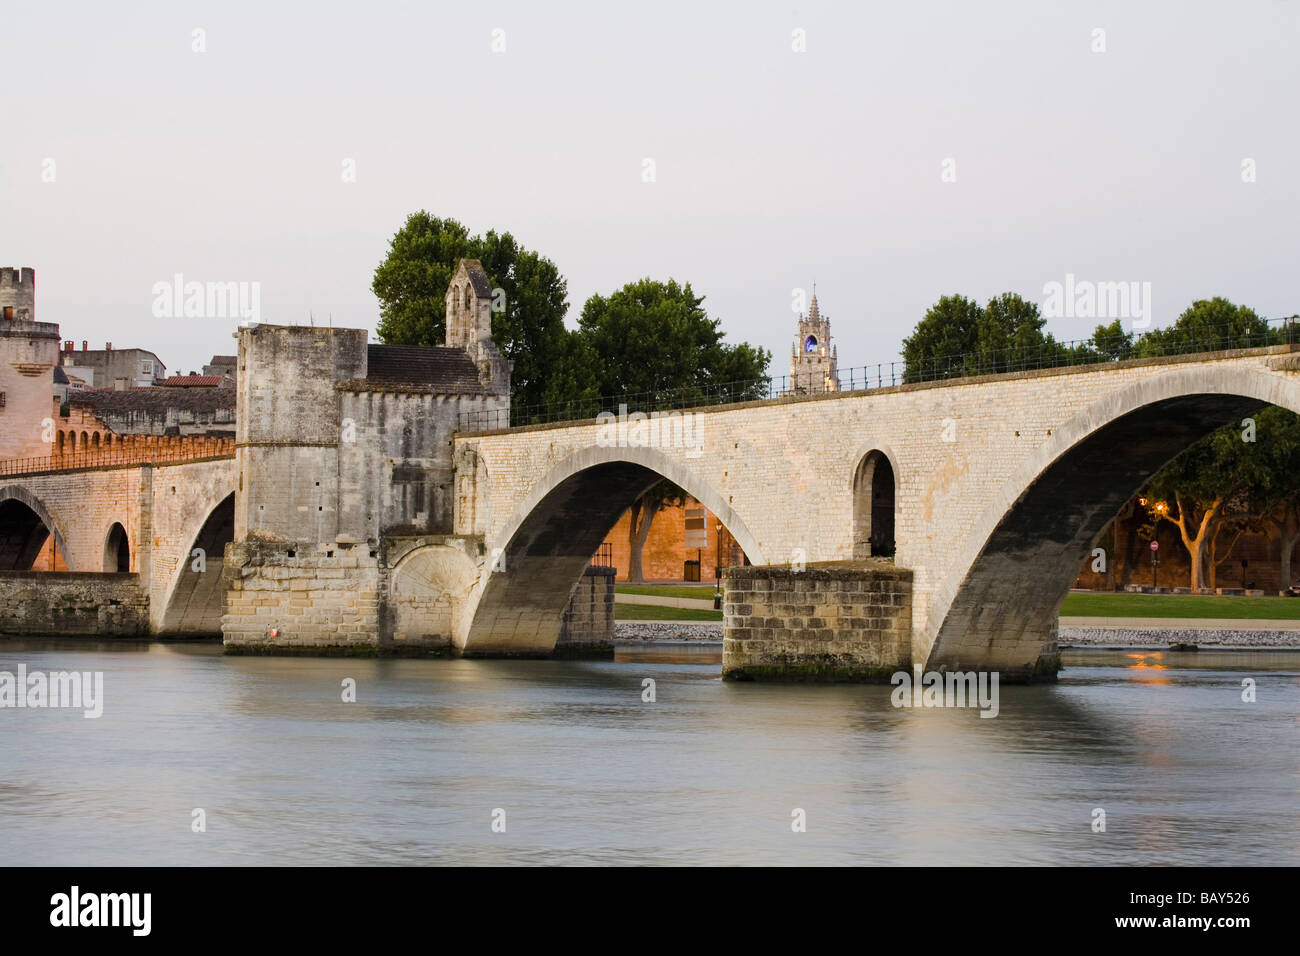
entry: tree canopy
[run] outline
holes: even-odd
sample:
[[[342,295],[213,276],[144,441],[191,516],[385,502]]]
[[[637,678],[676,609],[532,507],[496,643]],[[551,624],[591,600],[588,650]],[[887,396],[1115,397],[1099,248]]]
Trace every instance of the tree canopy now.
[[[943,296],[932,306],[903,343],[904,382],[910,382],[1167,355],[1262,346],[1296,340],[1296,329],[1274,328],[1254,311],[1219,297],[1196,301],[1168,328],[1148,330],[1139,336],[1125,331],[1120,319],[1096,327],[1089,339],[1062,343],[1046,331],[1037,305],[1014,293],[1002,293],[983,306],[961,295]]]
[[[905,364],[904,382],[912,382],[1019,370],[1023,368],[1068,363],[1067,349],[1042,330],[1046,320],[1040,315],[1038,305],[1010,292],[992,298],[985,306],[962,295],[944,296],[928,310],[911,335],[904,339],[902,352]]]
[[[1176,526],[1192,561],[1191,587],[1213,586],[1214,568],[1231,553],[1231,543],[1220,557],[1220,532],[1268,531],[1268,522],[1274,522],[1287,546],[1283,549],[1283,577],[1289,576],[1289,558],[1296,536],[1291,531],[1291,520],[1300,501],[1300,416],[1284,408],[1269,405],[1241,423],[1230,423],[1189,447],[1152,478],[1147,486],[1148,512],[1154,524],[1165,519]]]
[[[521,246],[510,233],[488,232],[482,236],[471,236],[465,226],[453,219],[440,219],[422,210],[410,215],[390,242],[388,253],[375,271],[372,287],[381,304],[381,320],[376,331],[385,343],[430,346],[445,343],[445,297],[448,284],[461,258],[478,258],[500,296],[494,303],[493,337],[505,357],[514,363],[512,375],[512,402],[526,406],[559,399],[554,372],[563,369],[571,350],[563,320],[568,308],[566,282],[553,262]]]
[[[661,281],[645,278],[629,283],[608,296],[594,295],[585,303],[577,331],[591,360],[588,387],[599,397],[613,397],[629,393],[652,393],[684,399],[682,404],[723,394],[737,401],[767,395],[767,383],[758,381],[766,375],[771,353],[747,343],[726,344],[719,320],[709,317],[703,307],[704,297],[695,295],[689,282],[683,285],[674,280]]]

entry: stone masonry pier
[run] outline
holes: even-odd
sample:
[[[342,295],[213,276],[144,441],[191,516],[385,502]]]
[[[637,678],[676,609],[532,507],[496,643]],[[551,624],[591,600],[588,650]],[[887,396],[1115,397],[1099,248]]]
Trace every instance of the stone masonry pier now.
[[[912,573],[883,560],[803,569],[787,567],[735,567],[725,570],[723,677],[740,680],[789,680],[885,682],[897,671],[910,671],[912,658]]]

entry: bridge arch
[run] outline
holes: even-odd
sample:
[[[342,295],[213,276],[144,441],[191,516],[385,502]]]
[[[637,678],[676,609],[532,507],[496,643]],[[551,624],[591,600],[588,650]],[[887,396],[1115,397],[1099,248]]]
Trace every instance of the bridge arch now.
[[[176,569],[166,589],[162,616],[157,629],[159,633],[176,635],[211,636],[221,634],[221,619],[225,609],[225,589],[222,577],[225,545],[234,539],[235,491],[230,490],[180,537],[190,545],[179,556]]]
[[[458,627],[458,616],[466,613],[471,606],[470,597],[478,578],[478,570],[474,562],[463,550],[442,543],[416,547],[401,556],[389,572],[386,599],[386,625],[389,637],[395,645],[409,647],[447,647]]]
[[[762,549],[742,518],[716,489],[679,461],[654,448],[589,446],[574,453],[541,478],[489,543],[475,592],[477,601],[455,638],[464,653],[542,655],[550,653],[558,636],[563,612],[593,553],[633,501],[663,477],[673,481],[712,512],[721,521],[754,564],[764,564]]]
[[[0,485],[0,570],[29,570],[45,543],[46,538],[52,536],[57,549],[66,561],[69,553],[63,533],[42,501],[21,485]]]
[[[105,536],[103,555],[102,570],[107,573],[129,573],[131,569],[131,543],[125,528],[120,522],[114,522]]]
[[[998,669],[1015,676],[1033,677],[1041,668],[1053,668],[1059,609],[1084,557],[1117,511],[1152,475],[1188,446],[1223,425],[1238,422],[1269,403],[1300,413],[1300,376],[1271,374],[1259,368],[1222,365],[1177,368],[1116,390],[1054,430],[1050,439],[1017,470],[988,505],[970,535],[956,545],[951,573],[937,575],[942,584],[930,598],[923,625],[915,629],[914,656],[929,666]]]
[[[858,560],[874,556],[892,556],[895,552],[896,511],[900,484],[898,459],[886,443],[869,443],[858,453],[851,488],[853,506],[852,529],[852,558]]]

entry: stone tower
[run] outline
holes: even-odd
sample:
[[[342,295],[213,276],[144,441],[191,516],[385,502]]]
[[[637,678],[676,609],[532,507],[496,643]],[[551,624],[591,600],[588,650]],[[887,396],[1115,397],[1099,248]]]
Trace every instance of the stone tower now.
[[[5,267],[0,269],[0,315],[5,321],[35,322],[34,300],[35,296],[35,285],[34,268],[24,266],[20,269]]]
[[[35,289],[34,268],[0,268],[0,458],[42,457],[50,455],[54,432],[51,415],[54,395],[54,371],[59,356],[59,328],[57,324],[36,322],[34,309]]]
[[[468,352],[478,368],[480,381],[484,388],[494,393],[509,394],[511,365],[500,352],[492,338],[492,310],[493,292],[489,278],[477,259],[462,259],[450,282],[446,295],[446,347],[462,348]]]
[[[792,348],[790,379],[792,390],[799,393],[812,393],[839,391],[836,348],[830,343],[830,322],[820,312],[814,284],[814,290],[808,315],[800,314],[796,338]]]

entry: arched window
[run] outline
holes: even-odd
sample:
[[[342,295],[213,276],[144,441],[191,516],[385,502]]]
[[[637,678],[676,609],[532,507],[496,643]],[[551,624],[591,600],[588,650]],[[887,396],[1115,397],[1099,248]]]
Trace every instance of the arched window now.
[[[107,573],[117,572],[122,573],[130,573],[130,546],[128,537],[121,523],[114,523],[110,529],[105,542],[103,554],[103,570]]]
[[[880,450],[873,450],[862,459],[856,471],[853,486],[853,558],[860,559],[871,557],[892,557],[895,551],[895,474],[889,458]]]
[[[452,308],[454,313],[458,313],[460,310],[460,287],[456,286],[452,286]]]
[[[92,443],[93,447],[97,449],[100,447],[100,434],[97,432],[93,434]]]
[[[465,299],[464,303],[466,310],[470,309],[472,300],[471,295],[471,288],[467,285],[465,292]]]
[[[65,440],[65,433],[61,431],[58,434],[58,439],[57,446],[59,454],[62,454],[64,450]]]
[[[89,449],[88,433],[84,431],[81,434],[81,446],[84,452]]]
[[[71,453],[75,453],[77,449],[77,436],[75,431],[68,433],[69,437],[69,449]]]

